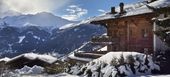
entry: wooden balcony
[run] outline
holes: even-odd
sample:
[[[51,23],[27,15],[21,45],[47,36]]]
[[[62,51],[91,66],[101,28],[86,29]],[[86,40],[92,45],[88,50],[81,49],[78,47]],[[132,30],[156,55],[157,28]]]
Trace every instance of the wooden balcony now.
[[[84,58],[90,58],[95,59],[100,57],[104,54],[91,53],[89,53],[85,52],[87,53],[77,52],[73,54],[75,55],[73,56]]]
[[[111,44],[115,44],[119,43],[119,38],[114,38],[107,36],[96,36],[92,37],[91,41],[96,44],[103,44],[107,45]]]

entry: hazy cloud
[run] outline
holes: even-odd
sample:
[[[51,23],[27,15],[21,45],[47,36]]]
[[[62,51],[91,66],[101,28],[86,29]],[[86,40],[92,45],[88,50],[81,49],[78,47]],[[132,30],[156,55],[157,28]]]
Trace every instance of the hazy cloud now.
[[[6,12],[12,12],[26,14],[34,14],[40,12],[54,12],[52,11],[56,10],[61,7],[68,3],[70,0],[0,0],[0,11],[1,9],[0,13],[0,17],[3,17],[3,14]]]
[[[106,11],[102,9],[98,9],[99,12],[104,13],[108,13]]]
[[[61,17],[69,20],[76,20],[83,16],[84,15],[88,13],[88,10],[86,9],[84,9],[76,5],[72,5],[68,6],[69,7],[65,10],[68,12],[68,15],[64,15]]]
[[[0,2],[0,19],[2,17],[14,15],[20,14],[18,13],[13,11],[9,9],[9,8],[6,4],[5,6],[5,2],[6,1],[2,0]]]

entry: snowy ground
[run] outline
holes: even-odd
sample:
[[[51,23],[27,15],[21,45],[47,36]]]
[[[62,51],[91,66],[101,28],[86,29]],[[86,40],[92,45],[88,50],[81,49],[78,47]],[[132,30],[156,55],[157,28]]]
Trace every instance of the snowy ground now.
[[[72,75],[64,73],[60,74],[54,75],[24,75],[21,77],[79,77],[81,76]],[[170,75],[148,75],[146,76],[136,76],[139,77],[170,77]]]
[[[148,75],[146,76],[138,76],[141,77],[170,77],[170,75]]]
[[[81,77],[79,76],[72,75],[65,73],[61,73],[63,74],[51,75],[24,75],[20,77]]]
[[[151,56],[136,52],[123,52],[119,51],[121,52],[110,52],[90,62],[85,65],[79,66],[81,65],[76,65],[70,68],[70,71],[67,72],[74,75],[84,76],[83,75],[94,77],[106,77],[113,76],[111,77],[120,76],[120,77],[123,76],[136,77],[136,76],[140,77],[142,75],[147,77],[151,77],[149,75],[153,74],[152,73],[152,71],[160,70],[159,66],[153,62],[152,57],[153,56]],[[130,65],[133,64],[135,65]],[[119,65],[121,66],[118,66]],[[146,76],[147,75],[149,76]]]

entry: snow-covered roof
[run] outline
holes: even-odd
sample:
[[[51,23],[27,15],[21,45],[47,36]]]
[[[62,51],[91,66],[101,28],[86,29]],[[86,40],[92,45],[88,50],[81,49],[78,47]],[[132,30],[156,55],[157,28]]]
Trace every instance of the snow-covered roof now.
[[[107,46],[106,46],[102,48],[101,48],[98,50],[96,51],[107,51]]]
[[[57,61],[57,58],[54,57],[46,54],[40,55],[41,54],[31,53],[24,53],[26,54],[22,54],[13,58],[7,62],[9,62],[15,60],[21,57],[24,57],[28,59],[33,60],[38,59],[51,64],[51,63],[55,63],[53,62]]]
[[[1,57],[0,62],[3,61],[8,62],[6,61],[12,60],[10,58],[6,57],[4,58],[2,58]]]
[[[166,33],[166,34],[170,34],[170,31],[169,31],[167,32]]]
[[[88,62],[94,60],[90,58],[83,58],[74,56],[74,53],[71,54],[67,56],[71,59],[82,61]]]
[[[122,14],[124,15],[120,15],[117,13],[118,14],[114,14],[106,13],[106,14],[95,17],[90,18],[86,20],[82,21],[82,23],[89,23],[94,21],[98,21],[110,19],[114,19],[124,17],[137,15],[151,13],[153,12],[151,8],[150,10],[147,6],[147,5],[155,8],[170,7],[170,0],[158,0],[151,3],[143,2],[141,2],[134,4],[125,5],[124,8],[126,12],[127,13]],[[116,7],[116,12],[120,11],[119,10],[119,6],[117,9]]]

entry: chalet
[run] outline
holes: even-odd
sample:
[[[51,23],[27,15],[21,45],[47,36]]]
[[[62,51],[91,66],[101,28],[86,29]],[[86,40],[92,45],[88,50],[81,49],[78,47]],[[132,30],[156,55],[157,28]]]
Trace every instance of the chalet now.
[[[75,58],[76,57],[87,58],[93,58],[93,59],[97,58],[101,56],[100,54],[104,54],[111,51],[116,52],[121,51],[125,52],[129,51],[133,51],[143,53],[150,54],[154,54],[155,51],[167,48],[165,44],[154,34],[154,32],[157,28],[156,29],[156,25],[152,19],[157,16],[158,18],[158,14],[150,8],[160,8],[169,7],[170,5],[170,1],[166,0],[152,0],[150,1],[145,1],[134,4],[128,5],[123,4],[125,3],[120,3],[119,7],[118,8],[112,7],[110,12],[100,16],[91,18],[87,20],[88,23],[95,24],[99,24],[103,26],[107,29],[107,35],[101,36],[95,36],[92,38],[92,42],[95,44],[105,45],[107,47],[107,51],[103,52],[96,53],[96,52],[91,53],[87,52],[83,53],[74,53]],[[163,17],[168,15],[163,14],[159,17]]]
[[[42,67],[51,65],[52,64],[56,62],[58,60],[56,58],[48,55],[41,55],[33,53],[24,53],[26,54],[22,54],[13,58],[6,62],[6,66],[7,65],[10,67],[8,68],[15,69],[16,69],[24,67],[26,65],[30,67],[34,66],[35,65],[42,66]]]

